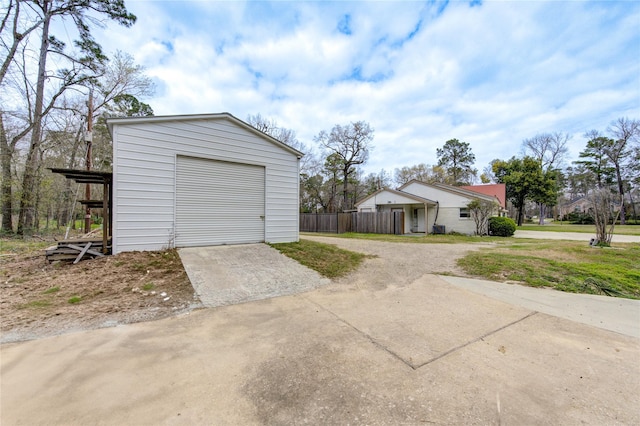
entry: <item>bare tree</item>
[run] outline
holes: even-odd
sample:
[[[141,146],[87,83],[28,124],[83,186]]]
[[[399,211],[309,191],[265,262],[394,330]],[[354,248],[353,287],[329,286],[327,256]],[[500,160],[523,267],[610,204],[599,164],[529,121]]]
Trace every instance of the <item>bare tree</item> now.
[[[154,95],[155,87],[152,81],[145,73],[145,68],[135,64],[134,59],[130,54],[117,50],[110,58],[104,69],[104,74],[95,80],[90,81],[89,88],[93,93],[93,111],[97,116],[103,109],[120,116],[148,115],[144,104],[135,104],[138,99]],[[130,107],[137,106],[137,111],[122,111],[118,109],[124,105]]]
[[[558,132],[546,133],[538,134],[533,137],[523,141],[524,154],[532,157],[538,160],[544,169],[548,170],[557,167],[561,166],[565,159],[568,152],[567,144],[571,138],[569,134]]]
[[[305,154],[301,159],[300,164],[300,173],[309,173],[313,163],[316,159],[316,154],[313,149],[297,139],[295,131],[287,128],[281,127],[275,120],[264,117],[260,114],[250,115],[247,118],[247,123],[264,133],[285,144]]]
[[[303,152],[307,147],[297,139],[295,131],[279,126],[275,120],[264,117],[262,117],[260,113],[255,115],[249,115],[247,118],[247,123],[264,133],[293,148]]]
[[[359,170],[356,174],[355,180],[357,181],[356,190],[354,198],[357,199],[367,196],[381,189],[388,188],[391,186],[392,181],[390,173],[383,169],[381,169],[379,173],[370,173],[366,176]]]
[[[427,183],[435,183],[433,182],[446,183],[447,178],[445,169],[441,166],[435,165],[434,167],[421,162],[420,164],[412,166],[405,166],[399,169],[395,169],[394,174],[394,181],[397,186],[401,186],[412,180],[416,180]]]
[[[625,189],[623,171],[626,165],[625,163],[632,153],[630,145],[640,139],[640,120],[624,118],[619,118],[613,121],[607,130],[613,137],[612,142],[603,150],[615,168],[618,189],[621,199],[620,221],[623,226],[626,222],[625,205]]]
[[[29,132],[30,128],[20,128],[12,123],[9,125],[5,119],[5,111],[0,111],[0,161],[2,179],[0,186],[0,196],[2,220],[0,231],[5,234],[13,233],[13,191],[14,179],[11,168],[13,163],[19,141],[23,139]]]
[[[559,168],[565,160],[568,150],[567,146],[568,142],[572,137],[568,134],[557,132],[552,133],[544,133],[538,134],[533,137],[523,141],[523,146],[524,154],[536,159],[540,163],[543,170],[546,173],[550,172],[555,169]],[[547,205],[543,203],[539,203],[539,224],[543,226],[547,211]]]
[[[499,206],[497,202],[493,202],[476,199],[467,204],[467,205],[476,227],[476,235],[483,236],[489,234],[489,219],[497,209]]]
[[[62,2],[46,0],[15,0],[10,2],[8,12],[1,23],[2,43],[7,49],[8,55],[3,61],[0,77],[4,87],[7,77],[14,68],[24,92],[22,97],[14,96],[13,102],[19,98],[26,101],[27,119],[25,127],[26,134],[30,133],[30,140],[25,163],[18,223],[18,234],[35,225],[35,188],[38,182],[38,173],[45,118],[56,106],[59,99],[66,90],[84,83],[99,75],[106,60],[99,45],[93,38],[90,31],[92,25],[102,25],[101,17],[105,17],[125,26],[129,26],[135,22],[135,16],[128,13],[122,0],[71,0]],[[66,19],[74,23],[78,38],[74,42],[74,52],[68,51],[64,43],[53,34],[54,22]],[[46,59],[55,54],[58,59],[55,63],[56,69],[51,69]],[[9,110],[8,103],[3,95],[2,113]],[[29,53],[36,46],[37,57],[32,58]],[[32,68],[37,63],[35,74]]]
[[[603,188],[592,191],[588,198],[591,204],[590,214],[594,220],[597,235],[593,245],[610,246],[616,221],[622,210],[623,204],[621,198],[617,211],[614,217],[615,206],[618,204],[613,193],[609,189]]]
[[[41,18],[30,21],[24,20],[21,11],[21,7],[25,2],[22,0],[9,0],[6,9],[6,13],[0,23],[0,43],[4,49],[6,55],[2,63],[0,70],[0,84],[3,83],[11,65],[20,49],[20,47],[26,43],[30,34],[39,28],[43,23],[43,19]],[[26,8],[31,8],[28,4]]]
[[[343,201],[342,210],[348,210],[348,194],[349,178],[355,171],[357,166],[363,164],[368,160],[369,152],[372,148],[373,135],[374,131],[367,122],[359,121],[342,126],[336,124],[329,133],[322,131],[313,139],[329,152],[329,157],[333,156],[335,165],[341,168],[343,188]]]

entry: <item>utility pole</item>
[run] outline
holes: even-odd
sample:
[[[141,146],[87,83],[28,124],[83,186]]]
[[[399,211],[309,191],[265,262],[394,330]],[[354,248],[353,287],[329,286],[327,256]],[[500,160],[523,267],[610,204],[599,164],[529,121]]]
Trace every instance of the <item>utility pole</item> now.
[[[85,138],[86,144],[86,170],[90,171],[92,166],[91,162],[92,154],[92,140],[93,106],[93,93],[91,89],[89,95],[87,121],[87,130]],[[84,230],[85,234],[89,233],[91,230],[91,208],[87,203],[85,214]],[[87,183],[85,191],[85,198],[87,201],[91,200],[91,184]]]

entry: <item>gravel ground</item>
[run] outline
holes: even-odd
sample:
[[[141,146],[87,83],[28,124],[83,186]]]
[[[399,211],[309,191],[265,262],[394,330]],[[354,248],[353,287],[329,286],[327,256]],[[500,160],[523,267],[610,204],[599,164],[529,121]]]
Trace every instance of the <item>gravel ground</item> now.
[[[366,259],[364,265],[355,272],[333,282],[343,285],[347,284],[355,287],[376,290],[382,289],[391,285],[396,286],[407,285],[426,274],[449,274],[459,276],[467,276],[462,269],[457,266],[456,261],[470,251],[477,250],[494,245],[490,243],[466,244],[432,244],[400,243],[318,236],[305,234],[300,238],[335,245],[341,248],[353,251],[378,256],[374,258]]]

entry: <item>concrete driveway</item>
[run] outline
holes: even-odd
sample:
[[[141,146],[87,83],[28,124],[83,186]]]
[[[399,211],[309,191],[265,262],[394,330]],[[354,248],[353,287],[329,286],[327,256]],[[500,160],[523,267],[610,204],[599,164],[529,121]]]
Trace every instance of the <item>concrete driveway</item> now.
[[[405,260],[410,252],[430,264],[429,245],[392,245],[366,241],[370,253],[379,253],[350,277],[304,293],[197,311],[180,317],[0,346],[0,421],[3,425],[24,424],[278,424],[640,424],[640,339],[547,314],[469,290],[431,274],[398,274],[400,279],[381,285],[379,270],[412,268]],[[336,238],[335,244],[352,244]]]
[[[584,241],[588,242],[597,235],[594,233],[562,232],[546,231],[538,231],[516,230],[513,237],[520,238],[545,239],[548,240],[567,240]],[[634,235],[622,235],[613,233],[612,242],[617,243],[640,243],[640,236]]]
[[[241,245],[206,247],[179,248],[179,255],[196,293],[205,307],[214,307],[270,298],[304,292],[320,286],[329,284],[330,280],[322,277],[316,272],[281,254],[276,250],[265,244],[247,244]]]

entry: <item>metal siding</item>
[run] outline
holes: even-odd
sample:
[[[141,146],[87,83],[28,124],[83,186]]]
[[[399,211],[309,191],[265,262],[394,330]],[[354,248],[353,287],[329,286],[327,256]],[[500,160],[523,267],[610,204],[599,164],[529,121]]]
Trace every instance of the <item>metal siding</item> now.
[[[209,245],[251,243],[264,241],[265,213],[265,167],[259,166],[179,156],[177,160],[176,181],[176,224],[175,245],[179,247]]]
[[[114,253],[135,250],[156,250],[175,245],[175,223],[176,201],[175,181],[177,156],[201,157],[216,160],[257,165],[263,167],[265,200],[264,207],[265,222],[263,240],[270,242],[298,241],[298,160],[294,154],[251,132],[226,119],[211,120],[180,120],[157,123],[123,123],[113,125],[114,154]]]

